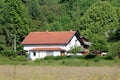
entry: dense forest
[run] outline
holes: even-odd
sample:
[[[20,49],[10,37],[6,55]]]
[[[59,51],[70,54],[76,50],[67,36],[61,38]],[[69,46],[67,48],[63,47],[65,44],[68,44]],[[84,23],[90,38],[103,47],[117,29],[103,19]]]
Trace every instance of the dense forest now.
[[[92,44],[90,48],[91,51],[97,50],[107,52],[113,54],[120,53],[120,0],[0,0],[0,51],[13,50],[14,46],[14,37],[16,37],[17,43],[17,49],[18,51],[22,49],[22,45],[20,44],[21,42],[28,33],[32,31],[43,31],[47,30],[52,31],[63,31],[72,30],[79,31],[80,35],[85,36]]]

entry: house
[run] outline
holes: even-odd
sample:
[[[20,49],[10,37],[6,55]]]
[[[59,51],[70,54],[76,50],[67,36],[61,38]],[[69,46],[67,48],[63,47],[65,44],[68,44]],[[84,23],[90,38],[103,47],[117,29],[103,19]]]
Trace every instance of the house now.
[[[58,32],[60,31],[56,32],[51,32],[45,31],[47,32],[30,32],[25,38],[22,42],[21,44],[23,44],[24,48],[24,50],[27,50],[28,52],[29,59],[30,57],[33,61],[34,60],[38,58],[43,58],[47,56],[57,56],[66,55],[67,53],[71,48],[72,47],[78,46],[82,46],[83,44],[83,43],[78,32],[76,31],[66,31]]]

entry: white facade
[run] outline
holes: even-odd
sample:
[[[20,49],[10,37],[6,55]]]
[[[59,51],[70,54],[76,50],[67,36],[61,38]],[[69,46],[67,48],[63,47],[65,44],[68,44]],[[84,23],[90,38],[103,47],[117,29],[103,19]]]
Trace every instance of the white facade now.
[[[47,56],[48,56],[47,53],[48,52],[50,51],[30,51],[31,49],[36,48],[60,48],[65,50],[65,55],[67,51],[71,49],[71,47],[80,46],[81,46],[80,42],[77,40],[76,36],[73,36],[70,41],[66,44],[56,45],[24,45],[24,50],[27,50],[28,51],[29,59],[30,57],[33,61],[34,60],[38,58],[43,58]],[[53,56],[60,56],[61,55],[61,51],[52,51]]]
[[[61,52],[59,51],[29,51],[29,58],[33,60],[46,57],[47,56],[60,56]],[[52,52],[52,55],[48,55],[49,53],[47,52]]]

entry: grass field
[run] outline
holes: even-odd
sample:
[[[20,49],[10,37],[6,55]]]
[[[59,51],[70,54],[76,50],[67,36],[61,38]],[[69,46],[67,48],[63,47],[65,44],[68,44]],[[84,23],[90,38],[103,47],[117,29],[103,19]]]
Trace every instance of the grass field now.
[[[29,65],[24,66],[16,65],[18,66],[10,65],[0,65],[0,80],[120,80],[120,68],[118,67],[77,67],[61,66],[27,66]]]

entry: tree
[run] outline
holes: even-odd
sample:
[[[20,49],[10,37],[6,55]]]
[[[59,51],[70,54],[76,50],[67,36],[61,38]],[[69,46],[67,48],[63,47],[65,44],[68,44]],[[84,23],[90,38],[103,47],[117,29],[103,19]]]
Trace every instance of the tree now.
[[[68,10],[72,18],[72,19],[76,18],[80,19],[79,18],[84,15],[85,11],[93,4],[99,0],[69,0],[68,3],[68,7],[67,5],[68,9]]]
[[[38,19],[39,21],[40,10],[40,6],[38,0],[31,0],[30,2],[31,4],[30,5],[29,12],[33,20],[34,19]]]
[[[119,36],[120,16],[120,1],[118,0],[101,0],[103,1],[97,0],[0,0],[0,45],[0,50],[7,49],[12,49],[13,43],[13,39],[14,37],[9,34],[16,34],[17,38],[17,44],[21,44],[20,43],[24,38],[26,34],[30,31],[44,31],[47,29],[51,31],[56,31],[71,30],[69,29],[75,30],[79,30],[81,34],[81,35],[85,36],[92,42],[94,35],[95,34],[105,36],[105,32],[109,32],[113,34],[109,34],[110,38],[106,37],[109,39],[115,39],[112,41],[119,41]]]
[[[108,36],[109,34],[108,41],[111,42],[115,42],[120,41],[120,28],[118,28],[118,29],[112,32],[109,32]]]
[[[109,53],[114,56],[120,55],[120,41],[112,43],[110,45]]]
[[[23,5],[21,0],[5,0],[4,3],[5,3],[4,8],[1,12],[4,18],[4,20],[1,20],[5,23],[1,24],[5,27],[3,29],[6,42],[7,46],[6,44],[7,47],[11,47],[13,43],[13,36],[11,36],[11,34],[14,35],[18,36],[17,37],[17,43],[21,44],[19,43],[24,39],[25,35],[29,32],[29,26],[27,21],[26,16],[24,5]]]
[[[117,27],[119,26],[118,17],[117,19],[116,9],[112,6],[106,1],[100,1],[96,3],[90,7],[84,15],[85,16],[82,16],[80,23],[80,28],[78,29],[82,30],[86,30],[89,29],[92,33],[97,34],[97,33],[106,34],[104,33],[108,30],[112,31]]]
[[[45,26],[45,29],[51,31],[62,31],[63,29],[62,24],[59,22],[57,21],[50,24],[46,24]]]
[[[92,45],[90,47],[91,52],[94,53],[94,51],[105,52],[109,51],[108,50],[107,39],[103,36],[97,35],[95,33],[92,39],[94,39],[92,41]]]
[[[5,47],[5,43],[6,45],[5,40],[5,36],[3,35],[4,33],[2,29],[4,28],[3,24],[5,23],[5,19],[4,19],[2,11],[3,11],[5,3],[4,4],[4,0],[0,0],[0,51],[4,49]]]

